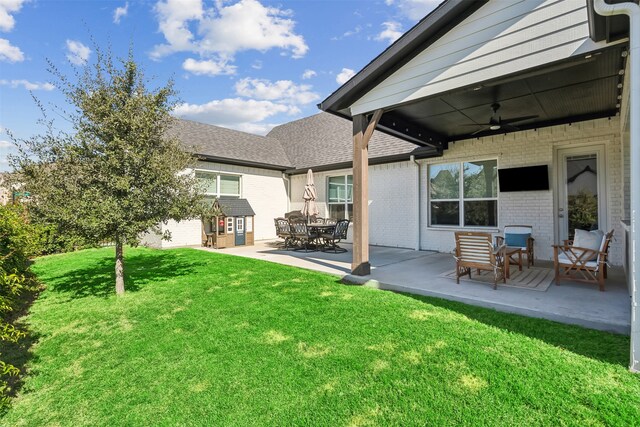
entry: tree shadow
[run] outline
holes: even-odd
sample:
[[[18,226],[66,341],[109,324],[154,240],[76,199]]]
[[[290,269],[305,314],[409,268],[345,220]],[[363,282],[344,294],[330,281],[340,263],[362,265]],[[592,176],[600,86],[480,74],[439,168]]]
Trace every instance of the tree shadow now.
[[[125,256],[124,264],[125,284],[126,292],[137,292],[143,285],[189,274],[199,267],[208,263],[205,259],[200,260],[181,256],[174,252],[165,252],[155,251],[151,253],[136,253]],[[57,293],[66,295],[73,299],[83,298],[91,296],[105,298],[113,296],[115,292],[115,261],[111,258],[104,258],[94,263],[89,267],[74,269],[52,277],[47,278],[47,284],[49,288]]]
[[[5,396],[9,398],[14,398],[22,388],[27,373],[26,368],[27,364],[36,359],[32,351],[33,345],[39,340],[39,335],[29,329],[28,324],[25,320],[30,308],[42,289],[42,287],[24,292],[17,301],[16,308],[6,320],[24,335],[15,342],[7,341],[3,341],[0,353],[3,361],[17,368],[19,371],[18,375],[12,376],[2,376],[2,380],[7,381],[7,387]],[[0,418],[4,415],[10,406],[5,405],[0,408]]]
[[[620,365],[626,368],[628,363],[630,340],[628,336],[571,325],[544,319],[527,317],[515,314],[499,312],[492,309],[474,306],[454,301],[431,297],[401,293],[403,295],[429,304],[456,312],[481,323],[506,331],[526,336],[586,357],[606,363]]]

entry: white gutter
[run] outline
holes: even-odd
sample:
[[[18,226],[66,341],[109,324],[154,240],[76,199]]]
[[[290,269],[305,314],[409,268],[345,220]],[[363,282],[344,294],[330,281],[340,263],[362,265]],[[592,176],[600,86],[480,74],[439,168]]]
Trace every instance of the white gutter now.
[[[640,313],[638,289],[640,282],[640,257],[638,257],[640,238],[639,230],[640,202],[640,5],[630,2],[614,4],[608,4],[603,0],[594,0],[594,8],[597,13],[603,16],[609,16],[625,14],[629,16],[630,27],[629,72],[630,97],[629,101],[630,109],[629,113],[630,123],[630,175],[631,234],[630,238],[632,254],[631,258],[631,338],[630,361],[629,369],[633,372],[640,372]]]
[[[420,164],[415,160],[415,156],[411,155],[409,160],[416,165],[415,169],[416,173],[415,180],[415,194],[414,198],[415,202],[416,223],[417,225],[416,236],[416,240],[414,249],[419,252],[421,245],[421,224],[420,201]]]
[[[283,173],[282,174],[282,178],[287,184],[287,202],[286,213],[290,212],[291,189],[291,183],[290,179],[287,174]]]

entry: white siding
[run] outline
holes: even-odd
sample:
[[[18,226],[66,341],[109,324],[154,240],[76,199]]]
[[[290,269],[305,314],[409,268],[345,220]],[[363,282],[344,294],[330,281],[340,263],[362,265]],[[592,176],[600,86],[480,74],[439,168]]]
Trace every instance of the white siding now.
[[[432,163],[442,163],[452,161],[464,161],[476,159],[497,158],[499,168],[504,168],[543,164],[549,165],[551,178],[549,191],[499,193],[498,230],[509,224],[525,224],[532,225],[534,230],[536,259],[553,259],[551,245],[555,242],[557,214],[554,204],[556,169],[554,162],[554,152],[559,148],[591,144],[604,144],[606,148],[608,215],[607,229],[615,228],[615,238],[611,248],[611,263],[621,266],[623,257],[621,220],[624,212],[623,177],[621,171],[625,167],[622,157],[622,148],[619,119],[617,117],[610,120],[604,119],[545,128],[476,139],[461,141],[451,144],[442,157],[424,160],[421,175],[422,248],[446,252],[452,252],[454,248],[454,228],[442,229],[428,226],[427,164]]]
[[[351,113],[355,115],[464,87],[505,75],[522,71],[548,63],[583,54],[604,47],[604,43],[595,43],[589,37],[586,4],[584,0],[525,0],[517,1],[493,0],[482,7],[414,58],[351,106]]]
[[[271,239],[276,237],[273,218],[281,216],[287,211],[287,199],[286,182],[282,177],[281,172],[263,169],[206,162],[199,162],[196,168],[222,173],[241,174],[241,197],[248,200],[256,214],[253,227],[255,240]],[[201,244],[201,223],[199,219],[176,222],[172,221],[162,228],[170,231],[172,236],[171,240],[162,242],[162,247],[188,246]]]
[[[369,171],[369,217],[370,223],[369,232],[370,244],[384,246],[411,248],[415,248],[417,243],[418,215],[417,191],[418,181],[416,170],[417,166],[411,162],[398,162],[389,164],[370,166]],[[314,173],[315,184],[318,196],[317,204],[321,217],[328,217],[327,200],[327,178],[331,176],[352,174],[351,168],[326,172]],[[306,175],[296,175],[291,178],[292,190],[291,210],[300,210],[303,205],[302,197],[306,180]],[[349,232],[349,242],[352,237]]]

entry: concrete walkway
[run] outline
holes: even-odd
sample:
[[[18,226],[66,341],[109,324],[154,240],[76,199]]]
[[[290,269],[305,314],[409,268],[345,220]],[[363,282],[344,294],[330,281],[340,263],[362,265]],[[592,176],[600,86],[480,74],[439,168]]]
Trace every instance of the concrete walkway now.
[[[460,285],[440,275],[455,268],[454,260],[450,254],[395,248],[370,246],[371,275],[363,277],[350,276],[352,250],[349,244],[340,245],[349,250],[341,254],[282,250],[272,241],[258,241],[255,245],[217,250],[203,248],[199,249],[264,260],[338,275],[348,282],[363,284],[382,289],[443,298],[528,316],[543,318],[596,329],[628,334],[630,330],[630,299],[624,277],[621,269],[612,269],[606,283],[606,292],[599,292],[596,285],[566,282],[559,286],[552,284],[546,292],[500,286],[495,290],[489,285],[461,281]],[[536,261],[536,266],[552,268],[552,262]]]

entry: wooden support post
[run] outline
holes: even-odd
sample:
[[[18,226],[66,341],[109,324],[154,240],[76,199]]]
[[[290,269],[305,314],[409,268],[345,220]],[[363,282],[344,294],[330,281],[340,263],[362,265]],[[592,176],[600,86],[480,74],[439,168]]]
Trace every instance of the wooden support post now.
[[[352,274],[362,276],[370,274],[369,251],[369,230],[368,207],[368,145],[377,124],[384,111],[376,110],[370,121],[363,115],[357,115],[353,117],[353,148],[354,152],[353,159],[353,251]]]

